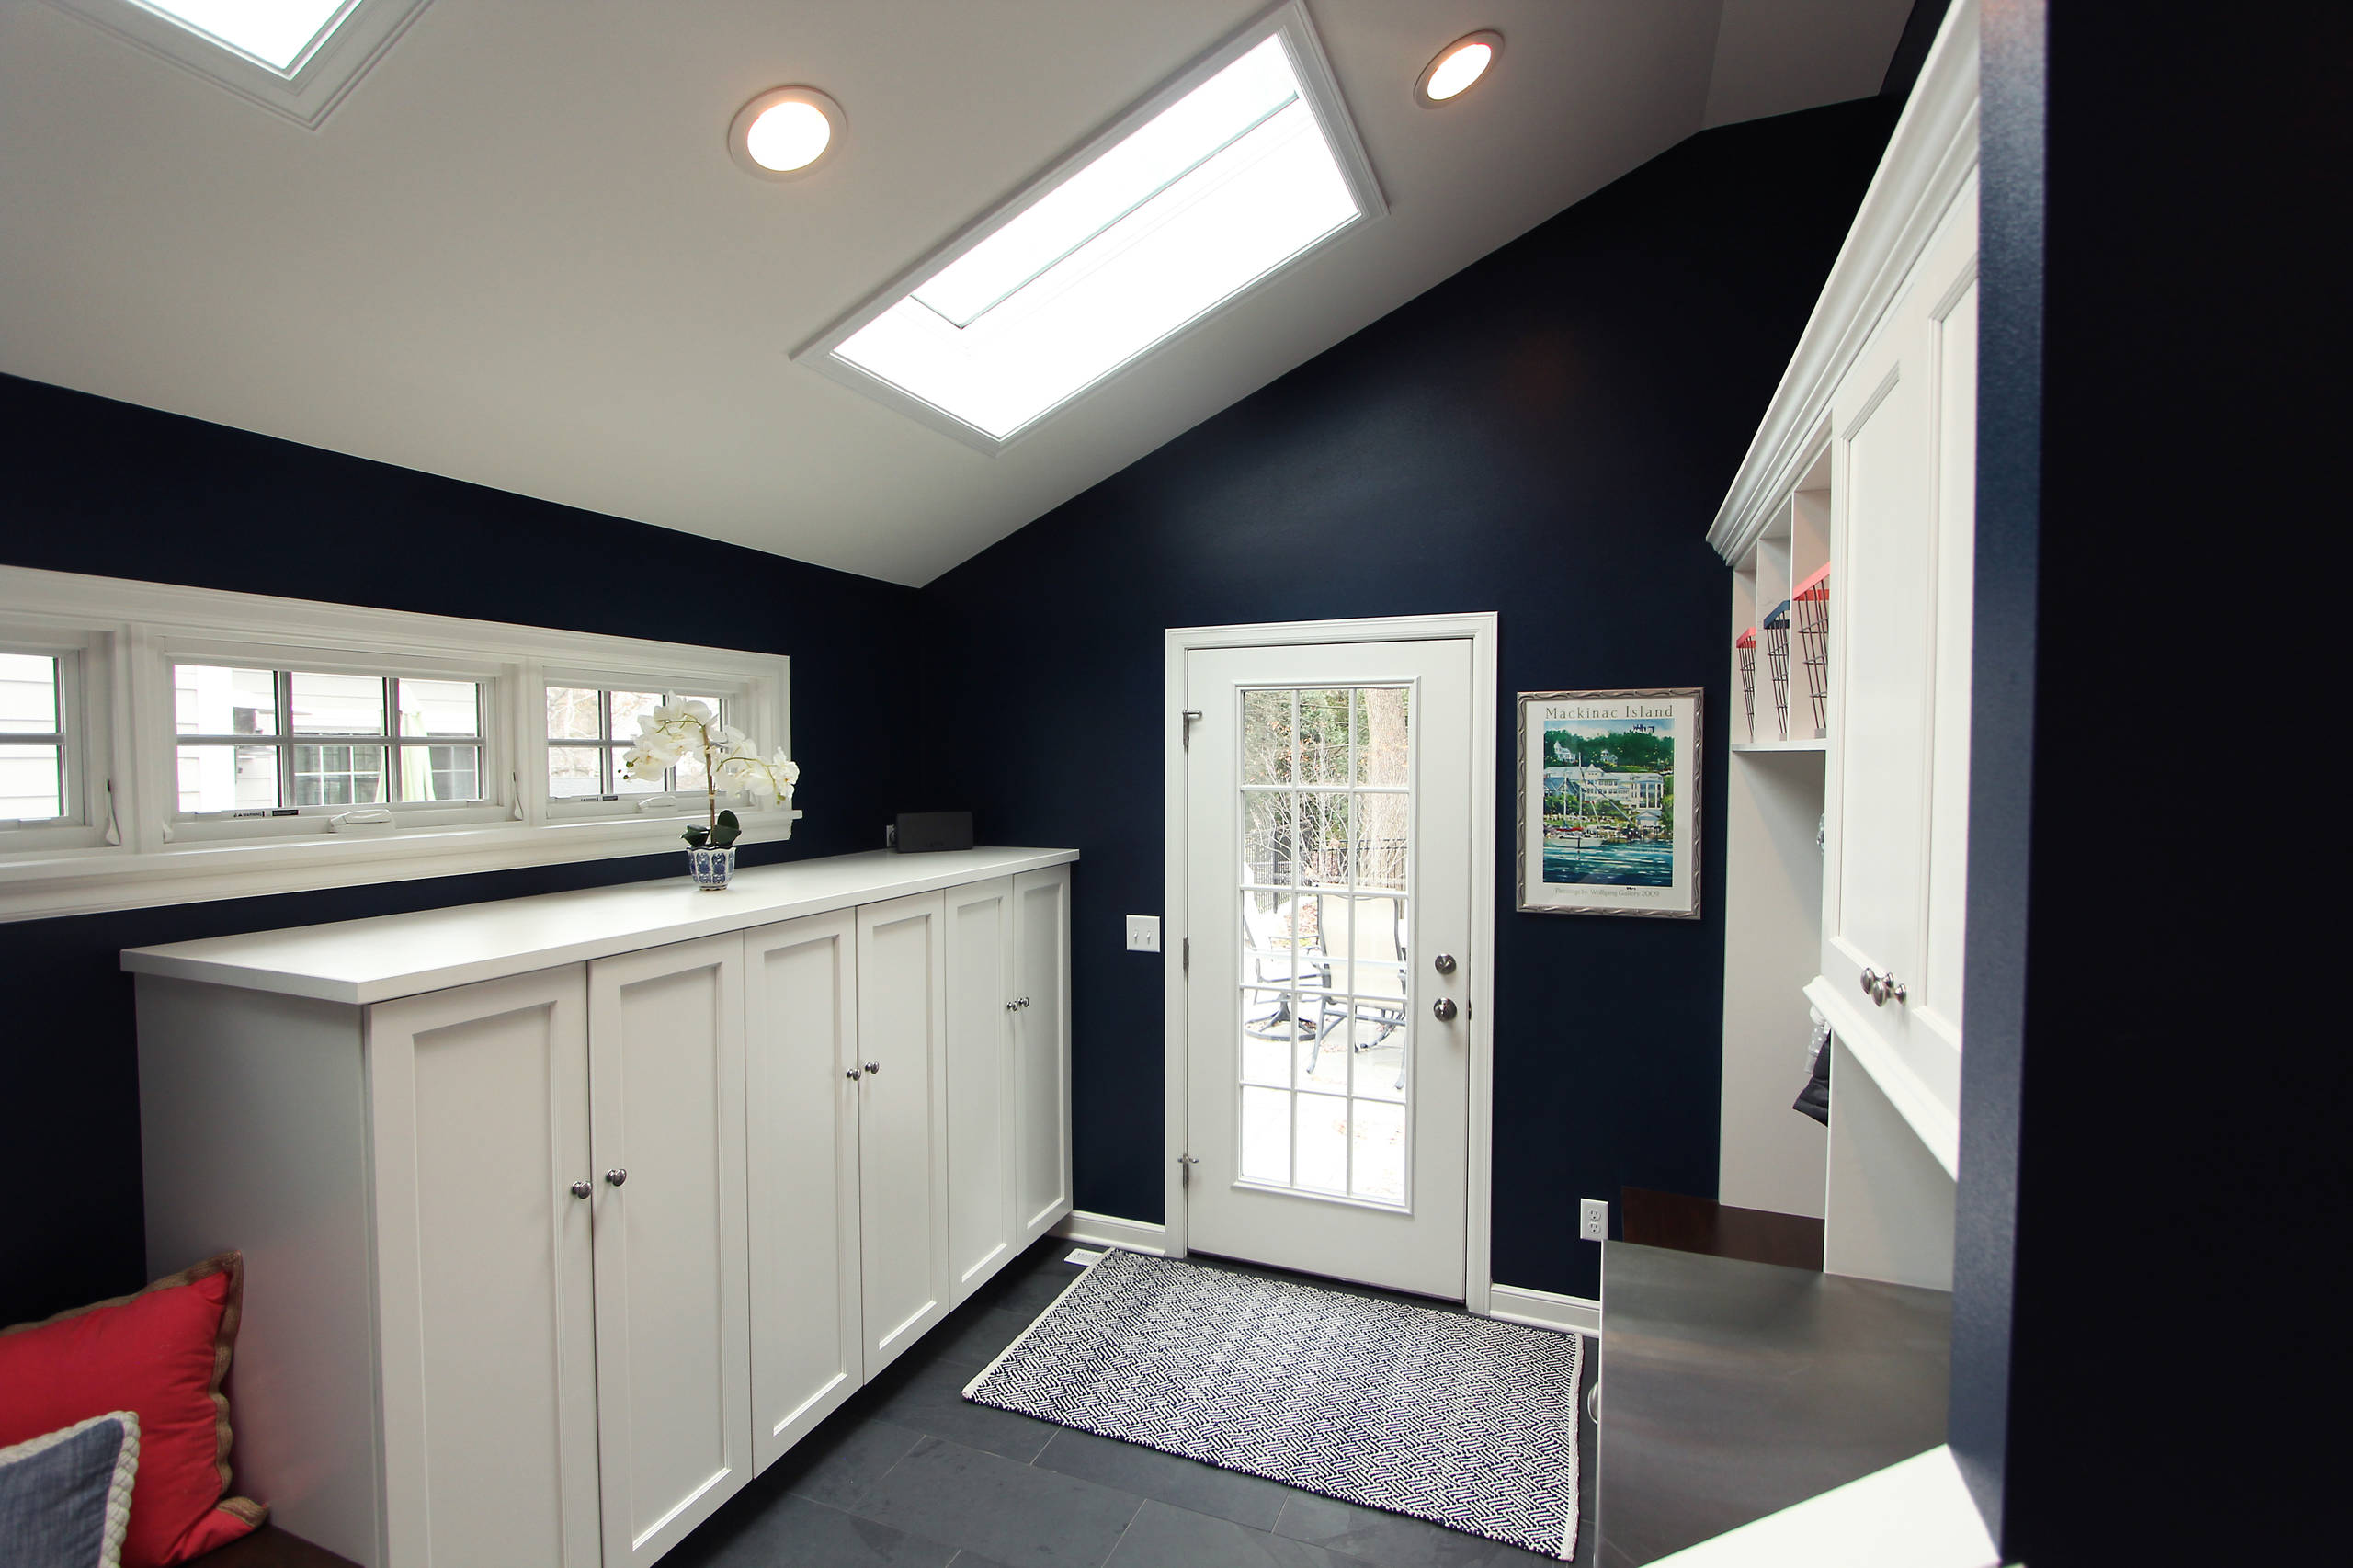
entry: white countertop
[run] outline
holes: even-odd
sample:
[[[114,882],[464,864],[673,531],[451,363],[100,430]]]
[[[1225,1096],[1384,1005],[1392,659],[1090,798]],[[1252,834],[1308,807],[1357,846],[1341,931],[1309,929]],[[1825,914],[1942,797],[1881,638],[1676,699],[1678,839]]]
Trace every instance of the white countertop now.
[[[366,1004],[817,914],[1078,860],[1074,849],[979,847],[971,850],[910,854],[878,851],[743,869],[725,892],[706,892],[682,874],[675,878],[130,949],[120,955],[124,971],[352,1004]]]

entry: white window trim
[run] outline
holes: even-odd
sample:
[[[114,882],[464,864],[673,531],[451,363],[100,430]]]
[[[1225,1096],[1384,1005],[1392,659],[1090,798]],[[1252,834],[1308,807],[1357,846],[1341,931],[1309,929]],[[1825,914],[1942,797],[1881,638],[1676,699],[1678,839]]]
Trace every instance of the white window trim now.
[[[995,455],[1023,440],[1102,389],[1140,370],[1233,308],[1387,215],[1385,199],[1303,0],[1282,0],[1244,26],[1068,155],[1016,197],[997,206],[888,282],[846,316],[795,350],[790,359],[984,455]],[[1284,40],[1305,101],[1324,136],[1360,214],[999,438],[834,353],[842,345],[899,302],[907,293],[995,233],[1144,124],[1272,36]]]
[[[95,846],[107,843],[112,829],[105,774],[87,764],[91,737],[107,734],[109,705],[109,639],[84,631],[39,626],[13,618],[0,620],[0,652],[44,654],[58,659],[60,742],[64,812],[57,819],[19,821],[0,833],[0,857]]]
[[[91,23],[158,59],[199,75],[255,104],[314,131],[370,67],[391,48],[426,6],[429,0],[350,0],[323,40],[283,71],[132,0],[50,0],[55,6]]]
[[[13,567],[0,567],[0,638],[17,645],[49,645],[78,651],[84,729],[75,762],[88,819],[81,843],[0,835],[0,922],[678,851],[680,821],[699,798],[671,796],[675,810],[567,820],[551,811],[546,790],[546,674],[608,673],[625,687],[652,678],[722,693],[736,705],[734,722],[765,748],[790,748],[790,660],[779,655]],[[177,802],[171,662],[228,650],[279,660],[472,674],[493,684],[483,737],[494,820],[409,826],[378,838],[302,831],[297,835],[202,840],[172,821]],[[750,809],[736,801],[745,845],[788,840],[800,811]]]

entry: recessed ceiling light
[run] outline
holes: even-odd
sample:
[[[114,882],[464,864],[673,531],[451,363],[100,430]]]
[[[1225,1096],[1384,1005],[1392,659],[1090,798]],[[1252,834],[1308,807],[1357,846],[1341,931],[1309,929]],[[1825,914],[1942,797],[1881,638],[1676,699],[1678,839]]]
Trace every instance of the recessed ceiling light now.
[[[1425,107],[1435,107],[1453,99],[1483,77],[1502,50],[1504,40],[1499,31],[1481,30],[1468,35],[1449,45],[1425,67],[1415,84],[1415,97]]]
[[[737,164],[754,176],[771,180],[797,178],[813,171],[839,141],[846,122],[840,106],[828,95],[808,86],[787,86],[770,90],[755,97],[737,113],[729,130],[729,150]]]
[[[798,352],[795,358],[982,450],[994,452],[1057,409],[1226,304],[1385,210],[1303,8],[1293,0],[1204,58],[1048,175]]]

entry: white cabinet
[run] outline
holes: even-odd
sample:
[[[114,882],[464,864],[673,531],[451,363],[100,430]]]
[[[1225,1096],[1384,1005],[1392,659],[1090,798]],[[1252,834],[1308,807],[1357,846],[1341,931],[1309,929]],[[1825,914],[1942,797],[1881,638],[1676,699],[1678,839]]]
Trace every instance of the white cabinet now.
[[[1018,874],[1013,879],[1012,1001],[1013,1187],[1014,1250],[1017,1252],[1044,1234],[1073,1209],[1070,1074],[1070,901],[1068,867],[1058,866]]]
[[[951,1304],[961,1301],[1070,1210],[1068,881],[1066,869],[1055,867],[949,891],[946,907],[947,954],[948,1151]]]
[[[594,1169],[597,1381],[606,1568],[631,1568],[655,1561],[752,1476],[746,1275],[745,1092],[741,935],[731,933],[600,960],[588,966],[591,1159]]]
[[[859,1138],[864,1371],[874,1377],[949,1310],[947,1163],[947,1059],[943,1042],[946,974],[944,898],[932,892],[864,906],[857,912],[860,1065]]]
[[[746,872],[724,902],[679,886],[610,890],[136,950],[149,1255],[156,1274],[234,1246],[248,1258],[238,1367],[239,1480],[289,1528],[369,1568],[619,1568],[653,1562],[947,1313],[954,1298],[949,1234],[960,1212],[976,1282],[1068,1211],[1066,851],[981,850],[929,857],[854,857]],[[950,1205],[951,1130],[961,1128],[974,1202]],[[970,1067],[951,1084],[951,1048]]]
[[[586,975],[574,965],[379,1005],[366,1017],[366,1082],[374,1154],[373,1187],[381,1336],[385,1561],[458,1568],[596,1568],[607,1559],[600,1546],[596,1321],[592,1275],[592,1177]],[[163,1026],[177,1035],[199,1024],[181,1009],[222,1010],[219,988],[142,981],[142,1042]],[[372,1497],[314,1495],[305,1487],[294,1511],[342,1528],[329,1544],[347,1556],[372,1551]],[[238,1386],[241,1474],[250,1439],[304,1391],[271,1380],[257,1390],[241,1353]],[[311,1294],[323,1282],[298,1273],[300,1256],[284,1254],[265,1273],[249,1255],[249,1286],[266,1301],[286,1285]]]
[[[1757,724],[1736,715],[1727,813],[1722,1200],[1805,1210],[1819,1192],[1827,1269],[1904,1283],[1949,1289],[1959,1148],[1973,594],[1978,300],[1978,11],[1973,0],[1955,0],[1779,388],[1708,536],[1733,568],[1729,652],[1734,682],[1756,682]],[[1809,1005],[1831,1028],[1827,1138],[1789,1108],[1803,1079]],[[1799,631],[1788,651],[1790,705],[1824,697],[1824,725],[1775,729],[1769,685],[1784,603]]]
[[[950,1303],[961,1303],[1017,1249],[1013,1159],[1018,1142],[1014,1034],[1018,1004],[1013,990],[1013,881],[1001,878],[949,891],[946,896],[946,1045],[949,1082],[948,1167]]]
[[[1976,260],[1974,179],[1961,192],[1881,326],[1833,395],[1832,676],[1821,974],[1847,1046],[1907,1075],[1944,1118],[1957,1117],[1961,1052],[1960,993],[1965,869],[1973,494]]]
[[[755,1467],[763,1470],[862,1385],[865,1377],[859,1261],[859,1082],[856,917],[842,910],[757,928],[744,935],[747,1055],[753,1409]]]

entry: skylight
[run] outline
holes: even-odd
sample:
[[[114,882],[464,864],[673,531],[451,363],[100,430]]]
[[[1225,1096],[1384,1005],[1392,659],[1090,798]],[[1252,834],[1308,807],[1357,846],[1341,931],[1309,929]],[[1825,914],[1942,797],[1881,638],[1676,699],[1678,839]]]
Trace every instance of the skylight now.
[[[349,10],[349,0],[139,0],[145,7],[195,32],[283,73],[290,74],[296,62]]]
[[[1382,209],[1302,13],[1292,4],[1211,56],[1063,166],[808,349],[823,369],[989,450],[1212,311]]]

